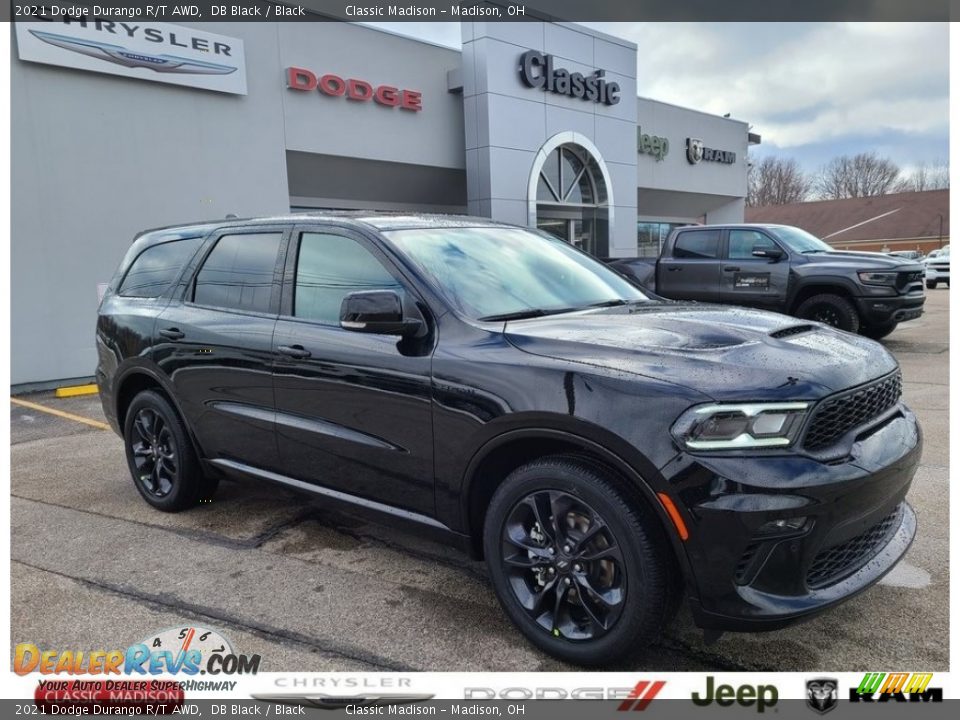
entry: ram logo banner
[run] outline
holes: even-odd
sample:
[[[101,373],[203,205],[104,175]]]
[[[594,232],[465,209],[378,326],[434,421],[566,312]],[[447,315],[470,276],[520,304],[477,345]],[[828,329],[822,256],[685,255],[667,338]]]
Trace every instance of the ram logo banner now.
[[[830,678],[817,678],[812,680],[807,681],[806,686],[808,707],[820,715],[828,713],[836,707],[838,703],[838,680]]]
[[[933,673],[866,673],[857,689],[850,688],[849,696],[850,702],[885,702],[889,701],[902,702],[943,702],[942,688],[929,688]]]
[[[15,23],[19,58],[26,61],[236,94],[247,93],[244,49],[242,40],[166,23],[111,22],[91,19]]]

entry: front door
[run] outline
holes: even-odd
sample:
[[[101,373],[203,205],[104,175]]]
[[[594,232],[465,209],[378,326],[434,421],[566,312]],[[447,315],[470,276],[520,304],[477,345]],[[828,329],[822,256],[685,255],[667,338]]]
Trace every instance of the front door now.
[[[776,242],[765,233],[755,229],[730,229],[728,235],[724,261],[721,265],[720,302],[725,303],[775,310],[779,309],[787,295],[790,265],[786,253],[781,260],[753,257],[753,247],[779,248]]]
[[[282,310],[274,336],[276,355],[274,382],[279,450],[286,474],[300,480],[429,515],[434,515],[431,384],[432,335],[418,340],[344,330],[339,323],[341,300],[350,292],[379,289],[395,290],[404,296],[404,307],[411,307],[416,301],[388,258],[367,238],[346,229],[329,226],[298,228],[288,253]]]

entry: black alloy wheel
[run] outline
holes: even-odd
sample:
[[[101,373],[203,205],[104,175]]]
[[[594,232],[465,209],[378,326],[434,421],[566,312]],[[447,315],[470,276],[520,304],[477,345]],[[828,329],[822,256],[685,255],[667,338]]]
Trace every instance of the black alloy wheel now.
[[[622,555],[616,539],[604,519],[583,500],[560,490],[540,490],[526,496],[515,505],[504,525],[502,539],[502,562],[513,594],[532,620],[554,636],[575,640],[586,640],[604,635],[619,619],[627,597],[627,580]]]
[[[136,471],[135,477],[145,492],[157,498],[166,497],[171,492],[177,479],[178,467],[177,448],[172,432],[164,420],[153,408],[144,407],[135,415],[133,426],[135,432],[130,449],[133,455]]]
[[[168,400],[156,390],[146,390],[135,396],[126,410],[124,422],[124,434],[128,466],[135,486],[145,501],[155,508],[167,512],[177,512],[212,499],[218,485],[218,477],[205,475],[201,466],[182,419]]]
[[[856,333],[860,330],[860,319],[855,307],[847,298],[831,293],[825,293],[810,297],[798,306],[795,313],[797,317],[822,323],[847,332]]]
[[[605,666],[645,652],[677,610],[682,583],[671,547],[655,510],[628,487],[627,481],[592,459],[575,455],[555,455],[535,459],[515,469],[500,482],[487,507],[483,527],[483,549],[492,585],[505,612],[531,643],[563,661],[585,666]]]

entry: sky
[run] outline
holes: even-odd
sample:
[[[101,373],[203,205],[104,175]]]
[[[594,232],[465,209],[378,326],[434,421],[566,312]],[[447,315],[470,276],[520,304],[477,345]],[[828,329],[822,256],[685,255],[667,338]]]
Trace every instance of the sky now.
[[[796,158],[807,171],[814,171],[835,156],[870,151],[892,159],[906,171],[925,161],[929,164],[948,161],[949,91],[948,27],[944,23],[582,23],[638,44],[638,95],[748,121],[763,143],[750,151],[758,157],[770,154]],[[458,23],[369,23],[406,35],[459,49],[460,31]]]

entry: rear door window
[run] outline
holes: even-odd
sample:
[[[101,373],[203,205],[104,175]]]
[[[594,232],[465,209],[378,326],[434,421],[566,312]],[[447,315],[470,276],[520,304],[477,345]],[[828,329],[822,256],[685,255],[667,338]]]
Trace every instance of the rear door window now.
[[[220,237],[197,274],[194,286],[193,303],[223,308],[266,313],[271,313],[277,263],[283,232],[273,232],[234,234]]]
[[[719,257],[720,235],[720,230],[696,230],[681,232],[678,236],[673,251],[673,257],[679,259],[715,259]]]

